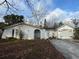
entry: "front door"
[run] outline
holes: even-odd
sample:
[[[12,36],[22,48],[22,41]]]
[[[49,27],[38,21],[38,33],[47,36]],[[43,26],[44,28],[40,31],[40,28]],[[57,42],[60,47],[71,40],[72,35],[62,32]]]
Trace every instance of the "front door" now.
[[[34,32],[34,39],[40,39],[40,30],[36,29]]]

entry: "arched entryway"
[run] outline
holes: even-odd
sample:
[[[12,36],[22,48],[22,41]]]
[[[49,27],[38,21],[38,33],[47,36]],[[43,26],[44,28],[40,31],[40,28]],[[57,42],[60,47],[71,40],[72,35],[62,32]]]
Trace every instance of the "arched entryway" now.
[[[41,34],[40,30],[36,29],[34,32],[34,39],[40,39],[40,35],[41,37],[40,32]]]

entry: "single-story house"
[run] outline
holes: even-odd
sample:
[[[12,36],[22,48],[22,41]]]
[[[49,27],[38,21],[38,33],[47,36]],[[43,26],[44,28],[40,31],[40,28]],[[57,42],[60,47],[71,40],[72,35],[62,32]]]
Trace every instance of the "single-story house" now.
[[[28,40],[33,39],[47,39],[48,37],[47,38],[48,34],[47,36],[47,31],[43,28],[40,26],[35,25],[31,24],[28,24],[23,22],[21,23],[16,24],[6,27],[2,36],[3,40],[4,39],[8,37],[14,37],[19,39],[21,35],[22,39],[30,39]]]
[[[64,25],[60,27],[56,30],[50,29],[48,27],[48,29],[41,26],[35,25],[29,23],[25,23],[23,22],[21,23],[20,23],[8,26],[3,29],[5,29],[3,33],[2,38],[5,39],[8,37],[14,37],[20,39],[18,38],[26,39],[30,39],[28,40],[35,39],[48,39],[50,37],[55,37],[61,39],[72,39],[73,38],[74,28],[70,26],[66,25]]]

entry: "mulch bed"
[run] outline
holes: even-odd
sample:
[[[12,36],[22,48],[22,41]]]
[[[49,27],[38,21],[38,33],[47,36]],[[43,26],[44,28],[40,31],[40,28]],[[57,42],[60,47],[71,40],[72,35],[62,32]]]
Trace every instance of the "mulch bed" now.
[[[48,40],[15,40],[17,41],[10,42],[0,43],[0,59],[65,59],[63,55],[58,51],[55,49],[56,48],[52,46]]]

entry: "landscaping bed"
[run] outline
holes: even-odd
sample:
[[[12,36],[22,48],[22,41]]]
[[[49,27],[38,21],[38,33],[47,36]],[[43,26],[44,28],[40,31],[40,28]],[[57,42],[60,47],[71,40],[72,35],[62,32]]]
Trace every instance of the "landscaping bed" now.
[[[17,40],[15,41],[11,42],[13,41],[10,42],[0,43],[0,59],[65,59],[64,56],[53,47],[48,40]]]

